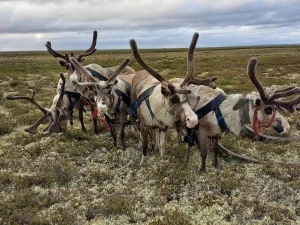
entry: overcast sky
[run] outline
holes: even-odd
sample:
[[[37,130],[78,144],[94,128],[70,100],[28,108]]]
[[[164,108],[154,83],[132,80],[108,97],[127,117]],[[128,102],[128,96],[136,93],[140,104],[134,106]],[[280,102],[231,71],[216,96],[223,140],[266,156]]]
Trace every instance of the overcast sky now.
[[[51,41],[53,49],[60,50],[87,49],[91,43],[93,31],[98,31],[97,49],[129,49],[129,40],[133,38],[137,41],[139,48],[159,48],[188,47],[194,31],[200,33],[197,47],[232,46],[275,44],[291,44],[300,43],[300,0],[88,0],[4,0],[0,0],[0,51],[25,50],[46,50],[45,45],[46,41]]]

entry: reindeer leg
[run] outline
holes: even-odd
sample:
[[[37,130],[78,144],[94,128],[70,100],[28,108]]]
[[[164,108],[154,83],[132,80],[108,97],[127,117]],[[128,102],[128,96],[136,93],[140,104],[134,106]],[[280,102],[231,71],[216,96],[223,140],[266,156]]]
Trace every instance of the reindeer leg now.
[[[176,129],[177,134],[178,144],[181,144],[182,140],[181,135],[182,137],[182,127],[180,123],[176,123],[175,127]]]
[[[111,132],[113,140],[114,146],[115,149],[117,146],[117,133],[116,126],[114,124],[110,124]]]
[[[97,117],[95,117],[94,119],[93,117],[94,130],[94,134],[99,134],[98,128],[98,124]],[[95,106],[92,104],[91,103],[90,108],[93,115],[94,109],[95,111]]]
[[[141,124],[141,130],[142,146],[143,151],[142,156],[142,158],[140,164],[141,165],[145,162],[147,153],[148,143],[149,128],[142,123]]]
[[[200,172],[206,172],[206,162],[207,154],[206,143],[207,135],[204,129],[201,129],[200,125],[199,128],[199,132],[198,136],[199,134],[198,140],[199,138],[199,143],[201,158],[202,161],[201,164]]]
[[[160,133],[158,128],[156,129],[155,130],[155,143],[154,152],[156,152],[160,151],[160,146],[159,148],[160,144]]]
[[[121,113],[120,118],[120,135],[122,146],[122,150],[124,151],[126,150],[125,139],[125,125],[126,113],[124,116],[124,113]]]
[[[218,169],[222,169],[221,168],[218,161],[218,148],[219,150],[218,141],[218,137],[216,136],[217,137],[212,137],[212,147],[214,155],[213,162],[213,166]]]
[[[87,132],[84,124],[83,117],[84,108],[83,108],[84,106],[83,101],[81,98],[80,101],[78,105],[79,120],[81,124],[81,127],[82,131],[86,133]]]
[[[162,130],[160,130],[159,133],[159,146],[161,158],[165,157],[164,156],[165,150],[165,145],[166,131]]]

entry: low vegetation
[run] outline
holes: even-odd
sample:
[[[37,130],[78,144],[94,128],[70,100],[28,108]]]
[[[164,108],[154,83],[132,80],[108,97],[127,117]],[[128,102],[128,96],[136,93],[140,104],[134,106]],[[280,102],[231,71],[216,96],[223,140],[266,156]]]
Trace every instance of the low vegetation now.
[[[126,127],[127,150],[122,152],[121,148],[114,149],[110,135],[102,126],[100,135],[94,135],[89,111],[84,115],[88,133],[81,132],[78,116],[75,111],[74,127],[61,136],[54,134],[43,135],[39,133],[33,136],[23,131],[41,115],[41,111],[25,101],[8,101],[4,99],[7,94],[31,95],[32,89],[36,90],[36,100],[46,107],[51,105],[59,75],[64,69],[46,52],[2,52],[0,56],[0,224],[76,224],[80,225],[125,224],[172,225],[213,224],[298,224],[300,220],[300,192],[299,167],[291,167],[269,166],[242,162],[223,153],[219,156],[222,170],[216,170],[212,165],[212,152],[208,153],[206,174],[200,173],[200,154],[194,146],[190,152],[185,144],[178,145],[175,132],[171,129],[167,136],[167,147],[165,157],[161,159],[158,152],[150,151],[148,159],[142,167],[139,166],[141,154],[136,148],[139,139],[136,131]],[[276,84],[280,87],[298,85],[300,66],[299,61],[300,55],[299,46],[265,48],[227,48],[197,49],[195,53],[195,69],[197,77],[207,77],[218,76],[217,84],[228,93],[245,93],[255,90],[246,73],[247,61],[253,56],[258,57],[258,77],[264,85]],[[294,162],[300,163],[299,143],[294,142],[288,143],[255,141],[243,135],[235,136],[229,133],[220,140],[225,146],[240,154],[263,160]],[[141,50],[144,59],[167,78],[184,77],[186,70],[187,49],[165,49],[163,50]],[[132,53],[128,50],[120,51],[98,51],[87,59],[87,63],[95,62],[103,66],[117,65]],[[289,121],[294,122],[299,118],[297,114],[287,116]],[[130,66],[137,70],[142,68],[132,59]],[[300,135],[294,123],[290,135]]]

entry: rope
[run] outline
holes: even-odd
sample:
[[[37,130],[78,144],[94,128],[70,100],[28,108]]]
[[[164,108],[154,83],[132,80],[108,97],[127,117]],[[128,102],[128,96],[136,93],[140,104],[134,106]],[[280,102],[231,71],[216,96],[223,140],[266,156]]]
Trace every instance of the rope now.
[[[254,163],[258,164],[269,165],[289,166],[294,167],[300,167],[300,163],[288,163],[273,161],[268,161],[260,160],[245,156],[240,155],[228,149],[219,142],[218,141],[218,145],[220,149],[224,151],[230,155],[240,159],[246,162]]]

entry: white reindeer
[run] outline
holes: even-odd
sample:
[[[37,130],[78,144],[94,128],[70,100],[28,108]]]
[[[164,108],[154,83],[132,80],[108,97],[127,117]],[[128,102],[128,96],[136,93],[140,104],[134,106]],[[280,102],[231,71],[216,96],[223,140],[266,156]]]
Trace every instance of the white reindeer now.
[[[72,81],[76,89],[81,89],[85,87],[94,88],[94,97],[96,106],[100,114],[105,114],[106,121],[108,122],[112,135],[114,143],[114,147],[118,146],[117,145],[117,136],[116,125],[120,125],[121,129],[120,137],[122,144],[122,149],[125,150],[126,149],[125,142],[125,126],[127,119],[128,114],[126,108],[130,106],[130,94],[132,82],[132,79],[135,74],[125,74],[127,75],[120,74],[129,62],[130,58],[125,59],[119,67],[109,79],[105,81],[96,79],[89,71],[78,62],[75,58],[71,57],[72,65],[90,80],[89,82],[78,82],[75,80]]]
[[[84,103],[90,107],[92,114],[94,126],[94,133],[97,134],[99,133],[97,125],[97,119],[95,111],[93,95],[87,88],[81,87],[75,87],[72,82],[73,80],[81,82],[86,82],[86,76],[75,70],[75,68],[72,64],[68,55],[69,54],[62,54],[54,50],[51,45],[50,41],[46,42],[46,47],[49,53],[56,58],[64,59],[59,61],[60,65],[66,68],[67,71],[65,72],[64,76],[66,80],[65,93],[68,97],[70,102],[70,109],[72,109],[75,104],[78,108],[79,112],[79,118],[81,125],[82,131],[86,132],[83,120],[83,109]],[[118,68],[118,66],[104,68],[97,64],[93,63],[85,66],[85,68],[95,77],[99,80],[107,80]],[[73,57],[82,65],[84,61],[84,57],[92,55],[96,50],[97,33],[98,32],[94,31],[93,36],[93,40],[91,46],[87,50],[79,54],[77,58],[72,51],[70,56]],[[131,67],[127,66],[122,71],[123,74],[130,74],[135,72]],[[60,79],[57,86],[57,91],[59,94],[62,80]],[[70,110],[70,117],[73,118],[73,111],[74,110]]]
[[[143,152],[142,156],[141,165],[144,161],[147,153],[149,130],[155,128],[159,130],[159,134],[156,138],[159,143],[159,148],[161,156],[164,156],[165,146],[165,133],[168,127],[174,127],[178,122],[184,124],[187,128],[192,128],[198,124],[198,120],[190,105],[195,106],[199,100],[199,98],[192,94],[191,91],[180,87],[180,85],[177,87],[165,79],[145,63],[139,55],[136,43],[133,39],[130,43],[134,56],[137,61],[145,70],[140,71],[133,77],[131,95],[131,104],[133,105],[126,110],[132,114],[136,114],[137,117],[140,124],[140,132]],[[188,65],[186,77],[183,83],[196,84],[204,84],[214,87],[216,86],[212,83],[216,78],[201,80],[192,79],[191,75],[193,72],[193,55],[196,44],[195,38],[193,38],[189,51],[188,58]]]
[[[255,74],[257,62],[257,58],[250,58],[248,66],[248,74],[252,82],[259,92],[253,92],[243,97],[242,94],[233,94],[227,95],[220,88],[212,89],[205,86],[189,87],[198,89],[195,94],[201,96],[201,98],[197,105],[193,107],[193,108],[199,119],[199,124],[197,129],[189,130],[189,134],[188,138],[191,142],[195,142],[199,147],[202,159],[201,167],[201,171],[206,172],[206,167],[205,163],[207,155],[206,142],[207,138],[210,137],[212,141],[212,148],[214,153],[213,164],[214,167],[218,168],[219,166],[217,155],[218,151],[218,140],[221,134],[224,132],[230,131],[236,135],[237,135],[241,132],[243,124],[251,123],[256,133],[261,132],[261,127],[271,127],[279,134],[283,134],[288,132],[290,128],[290,125],[282,115],[286,113],[286,110],[293,112],[294,110],[294,106],[300,102],[300,97],[288,101],[278,100],[280,98],[300,93],[300,89],[294,87],[276,91],[273,95],[267,97],[262,87]],[[193,139],[193,134],[197,133],[199,139]],[[175,83],[179,83],[182,81],[176,79],[171,81]]]

